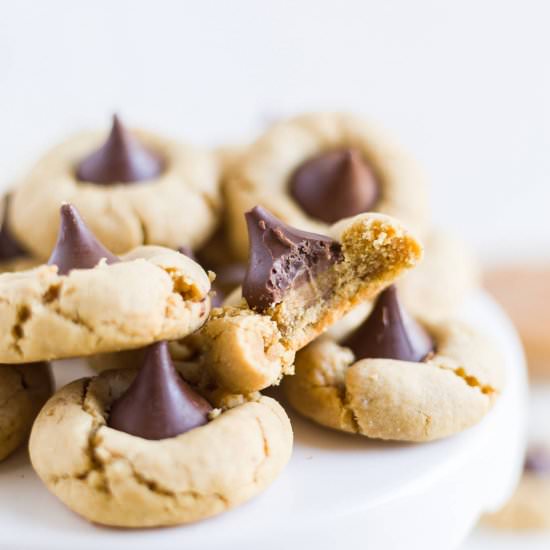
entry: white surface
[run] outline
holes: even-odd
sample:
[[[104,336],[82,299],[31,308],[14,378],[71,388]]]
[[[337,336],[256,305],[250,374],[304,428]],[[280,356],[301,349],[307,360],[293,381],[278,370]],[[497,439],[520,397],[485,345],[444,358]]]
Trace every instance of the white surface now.
[[[548,550],[550,547],[550,535],[543,533],[531,533],[509,532],[497,531],[484,528],[477,528],[473,536],[463,545],[460,550]]]
[[[87,3],[70,0],[0,0],[0,187],[25,170],[37,155],[75,129],[106,126],[109,114],[116,108],[132,124],[150,126],[199,143],[247,138],[257,131],[265,117],[321,108],[357,110],[373,117],[393,131],[421,159],[432,179],[435,221],[462,233],[488,259],[550,255],[549,179],[550,169],[550,77],[548,64],[550,3],[542,1],[472,0],[445,2],[434,0],[351,1],[347,0],[279,0],[273,3],[248,0],[185,2],[178,0],[96,0]]]
[[[492,529],[485,527],[479,527],[471,536],[460,550],[548,550],[550,546],[550,531],[516,531]],[[529,394],[529,442],[533,445],[543,445],[548,446],[550,442],[550,424],[548,420],[550,416],[550,383],[532,385]]]
[[[483,511],[497,508],[511,493],[521,468],[524,442],[525,374],[522,351],[512,326],[493,302],[481,294],[468,304],[463,314],[474,324],[481,326],[497,340],[502,350],[508,377],[506,389],[493,410],[478,426],[447,440],[421,445],[388,444],[330,431],[298,418],[293,418],[296,444],[290,465],[279,479],[262,496],[231,512],[193,526],[133,532],[94,527],[71,513],[43,488],[32,472],[23,452],[0,467],[0,549],[7,550],[94,550],[101,547],[122,550],[160,549],[215,550],[224,547],[252,550],[299,549],[370,548],[378,550],[451,550],[460,544]],[[66,381],[72,377],[71,363],[58,366],[57,371]]]

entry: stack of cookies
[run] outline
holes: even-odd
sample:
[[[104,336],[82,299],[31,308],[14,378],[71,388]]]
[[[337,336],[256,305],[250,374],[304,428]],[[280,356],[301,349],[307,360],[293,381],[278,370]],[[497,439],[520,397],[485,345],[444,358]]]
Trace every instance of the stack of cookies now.
[[[5,458],[29,436],[31,464],[48,489],[68,507],[94,523],[127,527],[148,527],[188,523],[219,514],[261,493],[283,470],[292,454],[292,427],[284,407],[261,391],[278,385],[285,406],[325,427],[376,439],[422,442],[450,436],[479,422],[493,405],[503,387],[500,355],[484,335],[452,317],[477,280],[475,265],[465,246],[430,225],[425,177],[415,162],[379,129],[354,116],[339,114],[309,114],[275,124],[249,146],[202,151],[147,132],[128,131],[116,116],[109,134],[84,133],[51,150],[4,199],[0,241],[0,318],[3,325],[0,357],[0,459]],[[98,374],[71,383],[53,393],[50,361],[70,357],[84,358]]]

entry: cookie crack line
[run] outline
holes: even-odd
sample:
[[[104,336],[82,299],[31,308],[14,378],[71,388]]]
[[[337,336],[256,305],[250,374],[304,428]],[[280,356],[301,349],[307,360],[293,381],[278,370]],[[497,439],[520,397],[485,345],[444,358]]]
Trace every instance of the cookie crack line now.
[[[151,492],[155,494],[177,500],[183,497],[190,497],[194,500],[201,500],[214,498],[222,502],[222,503],[226,509],[230,506],[229,499],[219,492],[206,493],[202,493],[194,489],[188,489],[180,491],[173,491],[162,487],[158,482],[149,479],[137,470],[132,462],[127,457],[118,457],[114,460],[123,460],[128,466],[135,481],[140,485],[145,487]]]
[[[96,416],[86,405],[86,401],[92,380],[91,377],[83,380],[80,402],[80,408],[92,418],[92,425],[87,437],[87,442],[86,446],[83,450],[88,460],[88,465],[81,471],[68,474],[58,475],[53,475],[49,477],[49,482],[55,485],[62,481],[69,480],[77,480],[90,483],[90,476],[95,473],[100,477],[101,484],[96,483],[99,480],[95,480],[94,484],[98,489],[100,488],[109,494],[111,494],[110,488],[103,472],[103,465],[95,453],[95,438],[98,431],[104,424],[97,421]]]
[[[32,317],[32,308],[25,304],[17,305],[16,314],[16,320],[14,325],[12,326],[11,333],[13,341],[11,345],[18,355],[23,356],[24,354],[20,344],[25,337],[25,333],[24,329],[25,325]]]
[[[92,379],[88,379],[84,381],[81,399],[81,407],[92,419],[92,426],[87,438],[87,446],[85,450],[90,465],[84,471],[71,474],[50,477],[50,482],[56,484],[61,481],[75,479],[94,485],[95,490],[101,490],[109,495],[113,495],[109,480],[106,474],[105,470],[109,465],[121,460],[127,464],[135,481],[140,485],[145,487],[152,493],[174,499],[179,499],[185,497],[190,497],[196,500],[215,498],[220,501],[226,509],[230,507],[230,500],[224,495],[218,492],[204,493],[191,489],[180,491],[172,491],[162,487],[155,481],[146,478],[142,473],[138,472],[134,465],[127,457],[117,456],[107,460],[99,456],[97,450],[99,443],[99,432],[106,424],[97,420],[97,415],[85,405]],[[93,475],[98,475],[97,479],[91,479]]]
[[[440,369],[445,370],[451,372],[464,381],[469,387],[476,388],[483,394],[489,396],[493,394],[498,393],[496,389],[492,386],[488,384],[482,384],[479,379],[474,376],[468,374],[464,366],[460,366],[455,368],[449,367],[439,364],[435,362],[426,363],[432,365]]]
[[[72,478],[91,483],[90,476],[96,474],[99,479],[93,480],[94,484],[98,490],[102,490],[110,495],[112,494],[107,477],[105,476],[103,463],[97,455],[96,450],[96,437],[99,430],[105,424],[97,420],[95,412],[88,407],[86,403],[92,379],[89,378],[84,381],[81,398],[81,409],[90,416],[92,421],[92,425],[87,438],[87,445],[85,451],[87,457],[89,461],[89,467],[81,473],[73,474]]]

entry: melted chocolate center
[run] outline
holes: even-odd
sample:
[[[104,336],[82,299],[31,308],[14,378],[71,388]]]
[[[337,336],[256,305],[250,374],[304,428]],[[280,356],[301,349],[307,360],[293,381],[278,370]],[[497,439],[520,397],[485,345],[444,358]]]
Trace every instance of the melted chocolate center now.
[[[317,275],[343,259],[340,244],[329,237],[299,230],[285,224],[262,207],[257,206],[245,214],[248,228],[249,242],[249,261],[243,284],[243,295],[250,307],[259,311],[264,311],[271,306],[281,302],[285,294],[291,289],[314,280]]]

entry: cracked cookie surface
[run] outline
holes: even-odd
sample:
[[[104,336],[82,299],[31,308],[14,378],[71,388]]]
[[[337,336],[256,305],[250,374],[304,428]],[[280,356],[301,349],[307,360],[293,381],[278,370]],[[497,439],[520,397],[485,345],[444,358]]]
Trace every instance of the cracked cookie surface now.
[[[46,154],[23,180],[14,192],[11,206],[10,227],[17,238],[36,257],[46,259],[54,246],[59,225],[58,212],[60,203],[69,202],[76,206],[97,238],[115,254],[122,254],[142,244],[153,244],[176,248],[180,246],[199,247],[214,230],[221,207],[219,184],[219,163],[213,154],[144,131],[134,131],[135,135],[145,146],[161,155],[166,163],[162,173],[153,179],[132,185],[117,184],[105,186],[78,180],[75,168],[81,160],[100,145],[105,136],[101,133],[89,132],[75,136]]]
[[[422,256],[422,246],[398,221],[380,214],[362,214],[333,225],[329,233],[341,246],[343,258],[317,280],[288,292],[280,303],[275,304],[262,313],[254,312],[242,298],[237,305],[227,305],[220,309],[214,309],[209,320],[193,339],[204,351],[205,367],[212,371],[213,378],[230,391],[239,393],[257,391],[279,382],[282,376],[293,373],[293,362],[295,353],[332,325],[358,304],[372,298],[420,260]]]
[[[225,187],[228,214],[227,225],[234,252],[242,260],[246,260],[248,247],[247,231],[243,213],[256,205],[268,207],[277,217],[289,224],[303,230],[326,234],[329,224],[308,215],[293,197],[289,189],[289,183],[292,175],[301,164],[320,153],[333,151],[345,147],[353,147],[363,155],[376,173],[380,188],[379,197],[371,210],[394,216],[422,235],[427,227],[429,216],[425,175],[415,161],[378,127],[353,115],[340,113],[317,113],[301,115],[275,124],[249,148],[235,164]]]
[[[50,397],[53,387],[53,381],[49,364],[42,362],[25,365],[0,365],[0,461],[7,457],[24,442],[30,431],[33,422],[44,402]]]
[[[48,401],[35,422],[29,445],[31,460],[34,468],[49,490],[74,511],[91,521],[112,526],[147,527],[188,523],[218,514],[250,499],[265,489],[278,475],[289,460],[292,446],[292,432],[288,418],[280,405],[270,397],[258,396],[256,400],[239,402],[233,408],[222,411],[207,424],[173,438],[156,441],[147,440],[112,429],[106,423],[110,406],[128,387],[137,372],[132,369],[104,372],[96,378],[79,380],[64,387]]]
[[[122,262],[109,265],[102,261],[94,269],[74,269],[67,275],[58,275],[56,266],[44,265],[32,270],[0,275],[0,325],[1,329],[0,362],[15,363],[88,355],[140,347],[159,340],[180,338],[189,334],[200,327],[208,316],[210,305],[208,294],[210,287],[209,278],[200,266],[182,254],[162,247],[145,246],[137,248],[121,258]]]
[[[473,426],[490,410],[503,385],[502,358],[483,334],[457,321],[447,321],[432,325],[424,324],[435,343],[435,353],[421,363],[383,359],[365,359],[356,361],[353,352],[327,336],[320,338],[298,353],[295,364],[295,376],[283,379],[283,388],[290,403],[301,414],[325,426],[342,431],[361,434],[373,438],[420,442],[443,438]]]

